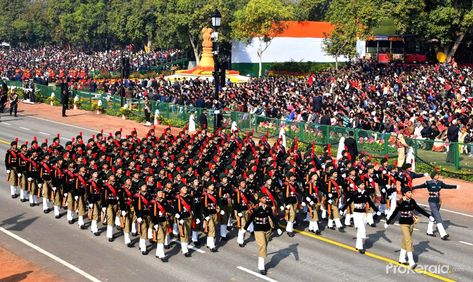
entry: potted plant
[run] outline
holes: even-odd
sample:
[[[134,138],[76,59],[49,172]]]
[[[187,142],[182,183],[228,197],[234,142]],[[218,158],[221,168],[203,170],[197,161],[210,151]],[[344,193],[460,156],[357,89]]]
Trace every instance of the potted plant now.
[[[78,95],[76,95],[73,100],[74,111],[75,110],[76,110],[80,108],[80,99]]]
[[[122,119],[126,120],[125,119],[131,114],[131,111],[129,107],[128,108],[128,104],[125,104],[124,106],[119,109],[120,115],[121,113]]]
[[[50,96],[47,98],[47,102],[52,106],[54,106],[54,103],[56,100],[54,92],[52,92]]]
[[[94,110],[95,110],[97,114],[102,114],[104,112],[104,108],[103,104],[101,100],[98,100],[97,104],[94,104]]]

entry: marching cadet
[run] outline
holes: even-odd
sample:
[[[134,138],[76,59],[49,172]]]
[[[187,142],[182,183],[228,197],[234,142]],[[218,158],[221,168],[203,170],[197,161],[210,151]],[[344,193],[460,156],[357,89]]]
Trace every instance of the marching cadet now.
[[[79,166],[79,171],[76,175],[74,189],[74,203],[76,206],[78,213],[78,225],[80,229],[86,229],[84,221],[84,217],[86,214],[86,201],[88,188],[89,188],[85,166]]]
[[[235,191],[234,196],[234,205],[236,214],[237,226],[239,228],[238,233],[237,242],[241,248],[245,246],[245,234],[247,229],[244,228],[247,222],[253,206],[253,202],[251,200],[252,197],[254,197],[246,188],[246,180],[242,177],[239,182],[239,188]]]
[[[20,180],[18,176],[19,172],[19,159],[17,147],[17,141],[12,141],[10,145],[10,149],[6,151],[5,158],[5,162],[7,177],[7,181],[10,185],[11,198],[18,198],[18,188]]]
[[[226,174],[222,173],[220,177],[221,181],[220,185],[218,187],[218,197],[220,200],[220,208],[221,206],[220,215],[220,239],[226,242],[227,238],[227,226],[230,225],[231,227],[231,219],[233,212],[232,196],[233,192],[232,185],[228,181],[228,177]]]
[[[134,209],[136,214],[138,225],[138,231],[140,236],[139,245],[140,250],[143,255],[147,255],[148,251],[147,250],[146,241],[148,238],[148,229],[150,226],[150,208],[151,200],[150,196],[147,192],[147,185],[143,182],[140,187],[140,191],[134,195],[133,200],[134,205]]]
[[[418,206],[416,202],[412,197],[412,193],[411,189],[407,185],[401,189],[403,197],[399,202],[396,208],[391,215],[387,220],[384,227],[387,228],[389,224],[393,222],[397,214],[400,213],[399,222],[403,238],[402,238],[400,255],[399,259],[399,263],[403,264],[407,264],[406,257],[406,253],[408,258],[408,263],[413,270],[417,265],[415,261],[414,262],[413,252],[412,233],[414,228],[414,224],[420,219],[414,215],[413,211],[415,210],[420,213],[429,218],[429,221],[433,222],[436,219],[432,216],[419,206]]]
[[[53,164],[52,181],[52,195],[54,210],[54,214],[56,219],[60,219],[60,209],[62,205],[63,197],[63,187],[65,179],[65,177],[62,170],[63,163],[63,159],[62,157],[58,157],[53,161],[54,165]]]
[[[333,226],[334,222],[336,226],[340,232],[344,232],[344,228],[340,220],[339,211],[338,212],[339,204],[339,200],[341,196],[341,189],[337,180],[338,175],[337,171],[332,169],[330,172],[330,177],[326,185],[327,190],[326,192],[327,198],[328,226],[329,229],[335,230],[335,226]]]
[[[318,224],[318,214],[320,207],[320,198],[318,186],[317,187],[318,181],[318,173],[312,172],[309,177],[309,181],[305,190],[305,204],[307,205],[310,218],[308,230],[318,235],[322,234],[321,233]]]
[[[28,201],[29,195],[28,196],[29,190],[29,185],[27,179],[27,175],[26,177],[29,162],[28,161],[28,157],[27,142],[26,144],[22,144],[20,148],[20,152],[18,154],[19,158],[18,173],[17,173],[19,185],[20,185],[20,202],[24,202]]]
[[[203,188],[198,179],[199,178],[195,178],[188,189],[191,196],[193,200],[192,205],[193,218],[192,227],[192,235],[191,239],[194,246],[199,246],[199,241],[198,232],[201,228],[200,227],[203,220],[203,209],[201,199],[202,201]],[[208,184],[211,182],[204,182]]]
[[[361,180],[357,180],[356,184],[357,190],[355,193],[351,193],[348,198],[346,204],[340,209],[343,211],[353,203],[354,209],[353,217],[357,228],[356,249],[362,254],[366,253],[363,244],[364,239],[366,239],[366,223],[367,219],[366,215],[367,205],[368,205],[377,212],[378,216],[381,214],[378,209],[374,204],[369,193],[365,189],[365,182]]]
[[[91,177],[89,181],[89,188],[87,200],[88,204],[88,217],[91,222],[91,231],[95,236],[99,236],[98,227],[97,223],[99,219],[100,210],[102,199],[103,194],[102,190],[102,183],[99,178],[99,174],[98,171],[93,171]]]
[[[294,237],[294,233],[293,226],[296,220],[296,215],[298,206],[297,191],[295,181],[296,176],[292,172],[287,175],[287,181],[285,184],[285,189],[283,190],[284,204],[285,206],[281,207],[281,211],[286,211],[286,216],[287,220],[286,231],[289,237]]]
[[[345,187],[344,192],[346,193],[346,197],[348,198],[353,194],[355,194],[357,190],[357,186],[356,183],[359,179],[356,174],[356,169],[353,167],[351,167],[347,169],[348,173],[348,175],[345,180]],[[353,218],[353,211],[354,207],[352,203],[345,211],[345,226],[349,226],[352,227],[353,226],[357,227],[354,221],[353,219],[353,225],[352,225],[351,221]]]
[[[67,216],[66,216],[69,224],[73,224],[75,218],[76,212],[75,202],[74,197],[75,181],[76,181],[74,173],[75,169],[75,166],[73,162],[69,162],[67,166],[67,169],[64,170],[65,179],[64,186],[64,193],[63,206],[67,206]]]
[[[367,193],[370,197],[372,202],[374,203],[376,199],[376,185],[374,171],[374,166],[370,164],[366,167],[367,169],[367,173],[361,177],[364,179],[365,187],[365,193]],[[368,206],[367,207],[367,211],[366,215],[367,219],[367,223],[372,227],[375,227],[376,225],[374,221],[373,210],[374,212],[374,205],[370,205]]]
[[[282,235],[282,231],[279,227],[276,219],[271,208],[266,204],[268,200],[267,196],[260,192],[258,196],[259,200],[259,204],[254,208],[252,213],[248,220],[244,225],[243,230],[247,230],[250,224],[254,224],[254,230],[255,238],[258,248],[258,269],[262,275],[266,275],[267,273],[264,260],[267,256],[267,248],[269,239],[271,234],[271,230],[277,230],[278,235]]]
[[[29,202],[31,207],[33,207],[38,204],[37,203],[37,198],[40,193],[40,189],[42,185],[38,183],[39,177],[39,162],[38,151],[37,149],[33,149],[31,155],[32,156],[28,159],[28,163],[27,172],[26,172],[29,188],[28,190],[30,194],[29,197]]]
[[[130,249],[132,246],[130,237],[130,233],[132,230],[133,221],[135,214],[133,204],[132,182],[131,178],[128,177],[125,181],[124,185],[122,187],[119,191],[119,199],[121,215],[120,221],[121,223],[121,227],[123,230],[124,238],[124,242]]]
[[[415,186],[414,186],[412,190],[418,189],[427,188],[429,194],[429,198],[428,200],[430,209],[435,220],[436,225],[442,240],[447,240],[449,236],[446,232],[444,227],[442,218],[440,214],[440,210],[441,202],[440,193],[441,189],[458,189],[460,185],[452,185],[446,184],[439,180],[439,173],[434,170],[431,174],[431,180],[425,182],[425,183]],[[434,221],[429,221],[427,231],[427,235],[435,237],[433,230],[434,226]]]
[[[115,180],[115,175],[111,174],[108,178],[108,181],[104,183],[104,201],[102,204],[102,212],[106,214],[107,232],[106,234],[109,242],[113,242],[114,238],[113,233],[113,229],[115,221],[116,216],[118,211],[118,192],[119,186]]]
[[[191,227],[193,218],[192,217],[192,209],[191,205],[193,201],[192,196],[188,192],[187,186],[183,185],[179,189],[180,193],[176,197],[176,203],[175,210],[176,212],[175,217],[178,221],[178,224],[181,247],[182,252],[186,257],[190,257],[190,254],[188,250],[189,235],[191,234]]]
[[[403,187],[407,187],[412,190],[413,184],[413,179],[417,178],[426,177],[430,175],[428,173],[422,174],[418,174],[412,171],[412,165],[409,163],[405,163],[402,167],[403,171],[401,171],[398,175],[398,179],[400,180],[401,188]]]
[[[160,259],[164,262],[168,262],[167,261],[164,250],[169,244],[169,237],[168,233],[169,221],[170,221],[169,217],[174,213],[173,208],[165,199],[165,194],[163,190],[158,190],[156,194],[156,199],[151,202],[151,220],[153,224],[156,234],[157,247],[156,248],[156,257]]]
[[[204,226],[205,224],[206,228],[207,238],[207,246],[211,252],[216,252],[215,242],[216,232],[216,228],[218,220],[218,214],[220,213],[220,209],[219,204],[220,200],[215,190],[214,183],[210,182],[207,187],[207,191],[203,193],[203,212],[205,219]]]
[[[43,160],[40,164],[39,172],[40,176],[39,175],[42,186],[43,194],[42,193],[43,201],[43,212],[45,213],[49,213],[50,211],[50,207],[49,209],[52,189],[52,178],[53,172],[50,166],[50,155],[51,154],[47,153],[43,155]]]

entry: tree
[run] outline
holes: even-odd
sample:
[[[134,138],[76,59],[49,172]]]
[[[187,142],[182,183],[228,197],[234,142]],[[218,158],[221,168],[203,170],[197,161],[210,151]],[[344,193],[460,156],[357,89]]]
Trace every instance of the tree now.
[[[451,59],[455,54],[458,48],[463,41],[466,35],[473,33],[473,4],[471,0],[417,0],[413,1],[409,0],[393,0],[391,4],[393,8],[393,13],[397,29],[401,32],[415,34],[421,38],[432,43],[447,55],[447,61]]]
[[[250,0],[246,6],[242,9],[235,12],[235,20],[231,25],[233,32],[233,37],[238,40],[244,41],[248,44],[252,43],[253,38],[256,38],[258,42],[258,47],[257,54],[259,61],[259,65],[258,76],[261,77],[262,71],[262,58],[264,53],[270,45],[273,38],[284,30],[286,26],[283,21],[294,18],[294,8],[292,5],[288,5],[279,0]]]
[[[356,53],[356,43],[358,39],[364,39],[372,34],[373,28],[377,26],[384,17],[385,13],[382,12],[385,6],[376,0],[334,0],[331,3],[327,13],[327,20],[331,22],[334,26],[334,30],[331,34],[327,34],[324,40],[325,46],[325,50],[331,55],[335,56],[336,62],[336,67],[338,67],[338,57],[342,55],[349,57],[353,57]]]
[[[331,0],[298,0],[295,6],[295,15],[297,20],[303,21],[307,20],[310,21],[320,21],[324,19],[327,11],[330,4]]]

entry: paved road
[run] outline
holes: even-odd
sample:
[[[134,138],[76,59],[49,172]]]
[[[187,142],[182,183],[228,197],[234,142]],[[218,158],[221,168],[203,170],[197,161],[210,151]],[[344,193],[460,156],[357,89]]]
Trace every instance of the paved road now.
[[[107,242],[104,234],[98,237],[93,236],[89,230],[80,230],[76,224],[72,225],[67,224],[65,216],[60,219],[55,219],[52,213],[45,215],[40,207],[31,208],[27,203],[20,203],[18,199],[12,200],[9,195],[9,188],[5,182],[4,155],[10,141],[18,137],[20,142],[31,141],[35,135],[41,140],[45,138],[51,139],[59,132],[63,138],[71,139],[81,131],[87,139],[94,131],[51,122],[34,117],[22,116],[15,118],[3,116],[0,123],[0,188],[0,244],[17,254],[69,281],[87,281],[85,273],[101,281],[128,281],[145,277],[149,280],[178,281],[260,281],[264,279],[244,270],[256,271],[257,251],[253,238],[248,239],[246,248],[239,248],[235,239],[230,240],[215,253],[211,253],[204,247],[194,250],[191,258],[185,258],[176,246],[169,251],[170,257],[169,262],[165,264],[154,257],[155,247],[146,257],[140,254],[137,245],[131,249],[125,247],[122,235],[112,243]],[[407,274],[387,272],[390,263],[397,261],[401,237],[399,227],[391,226],[385,231],[381,223],[375,228],[368,227],[367,253],[363,256],[353,250],[356,231],[352,228],[348,228],[346,233],[329,230],[323,231],[322,236],[316,236],[305,232],[299,233],[292,239],[284,235],[273,239],[269,246],[269,255],[267,261],[268,275],[265,279],[271,281],[316,281],[324,279],[330,281],[397,281],[406,279],[417,281],[449,279],[468,282],[473,276],[472,262],[473,256],[472,217],[444,212],[445,224],[452,240],[446,242],[436,238],[425,236],[427,221],[424,217],[414,232],[415,257],[420,265],[430,265],[429,272]],[[9,231],[60,259],[77,267],[81,274],[8,235]],[[439,273],[437,277],[431,272],[436,272],[432,265],[450,266],[450,273]]]

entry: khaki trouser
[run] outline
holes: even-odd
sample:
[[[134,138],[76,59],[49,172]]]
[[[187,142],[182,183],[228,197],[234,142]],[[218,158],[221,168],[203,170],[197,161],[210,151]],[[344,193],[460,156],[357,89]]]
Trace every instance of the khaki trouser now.
[[[118,205],[116,204],[109,204],[107,207],[106,213],[107,215],[107,226],[112,226],[112,228],[115,224],[115,219],[118,209]]]
[[[237,211],[235,211],[236,215],[237,223],[239,229],[243,229],[245,226],[247,222],[249,217],[248,212],[249,211],[242,211],[242,217],[239,217]]]
[[[21,190],[25,191],[29,191],[29,188],[27,179],[25,175],[25,173],[24,175],[22,172],[21,177],[19,177],[19,182],[18,180]]]
[[[266,257],[267,255],[267,247],[269,238],[271,234],[271,231],[255,231],[254,233],[256,242],[258,247],[258,257]]]
[[[136,217],[135,212],[133,207],[130,207],[130,210],[128,211],[123,219],[125,224],[124,231],[126,233],[130,233],[132,228],[132,224],[136,221]]]
[[[293,222],[295,221],[296,217],[297,207],[297,203],[295,204],[291,204],[289,205],[289,209],[286,209],[286,215],[288,219],[288,221]]]
[[[13,168],[8,175],[7,173],[7,183],[8,181],[11,186],[18,186],[19,184],[19,179],[17,173]]]
[[[52,195],[53,199],[53,204],[56,206],[60,206],[62,205],[63,195],[63,189],[59,187],[56,187],[56,191],[53,191]]]
[[[86,211],[85,196],[79,196],[77,201],[78,207],[78,214],[79,216],[83,216],[86,215]]]
[[[210,237],[215,237],[216,235],[216,225],[218,218],[217,214],[212,214],[214,215],[209,215],[209,219],[210,220],[206,221],[207,227],[207,236]]]
[[[52,187],[51,181],[45,181],[43,182],[42,193],[42,197],[47,199],[49,200],[51,199],[51,195]]]
[[[101,205],[100,202],[95,202],[94,204],[93,202],[92,213],[92,220],[98,221],[101,209]]]
[[[230,217],[233,211],[233,207],[228,205],[226,206],[225,206],[221,209],[224,211],[224,215],[221,215],[220,218],[220,223],[226,225],[228,224],[229,217]]]
[[[402,236],[403,236],[401,243],[401,249],[405,249],[408,252],[413,252],[412,235],[414,227],[414,224],[400,224]]]
[[[339,219],[339,212],[338,210],[339,200],[338,198],[334,200],[332,198],[332,202],[330,205],[328,202],[328,208],[330,211],[330,212],[332,219]]]
[[[142,217],[142,221],[140,225],[140,239],[148,240],[148,229],[150,226],[150,217],[146,215]],[[131,229],[131,224],[130,226],[130,231]]]
[[[28,190],[31,195],[38,195],[39,188],[37,184],[37,181],[33,179],[32,181],[28,181]]]
[[[164,244],[165,241],[165,237],[168,231],[168,229],[167,231],[168,225],[167,221],[162,222],[158,223],[158,230],[157,228],[156,233],[157,243],[160,244]]]
[[[182,224],[179,224],[180,240],[181,243],[188,243],[189,239],[189,237],[191,233],[192,217],[189,217],[185,219],[181,219],[185,222],[181,225]]]
[[[309,211],[310,219],[313,221],[318,221],[318,212],[320,208],[320,204],[319,203],[315,203],[317,204],[309,205]]]

